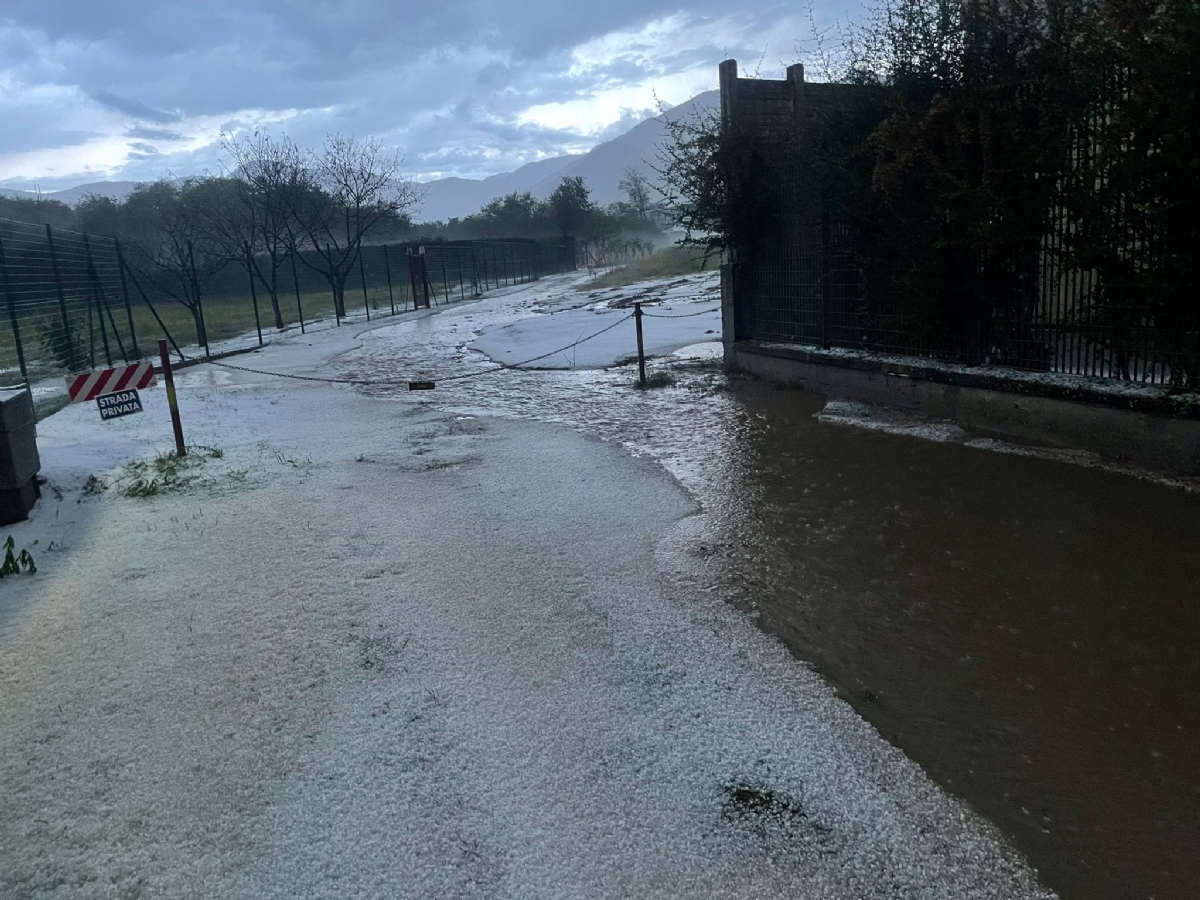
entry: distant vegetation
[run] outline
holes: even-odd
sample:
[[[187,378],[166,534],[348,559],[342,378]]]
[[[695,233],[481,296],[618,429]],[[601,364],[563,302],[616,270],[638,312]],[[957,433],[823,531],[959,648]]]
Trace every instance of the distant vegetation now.
[[[588,289],[622,286],[652,279],[695,274],[699,272],[717,270],[721,261],[721,254],[710,254],[707,258],[704,249],[696,246],[673,246],[635,260],[629,264],[607,273],[583,285],[580,289]]]
[[[442,222],[414,224],[413,216],[420,203],[420,187],[402,175],[399,155],[376,142],[331,135],[320,152],[303,152],[287,138],[258,133],[224,140],[226,175],[161,180],[137,185],[123,201],[92,193],[72,207],[53,199],[0,197],[0,217],[119,239],[125,255],[149,284],[179,305],[164,315],[174,324],[184,320],[202,345],[225,334],[219,310],[207,305],[207,287],[218,273],[232,267],[242,269],[267,301],[275,328],[284,327],[283,301],[293,265],[310,271],[328,285],[337,312],[344,315],[346,286],[358,269],[362,246],[420,241],[516,238],[573,240],[580,260],[590,266],[610,266],[647,254],[663,242],[652,205],[650,180],[636,167],[627,168],[620,186],[628,199],[602,207],[592,202],[589,189],[581,177],[565,177],[545,202],[525,192],[494,199],[474,215]],[[73,346],[67,333],[42,335],[57,359]]]
[[[453,240],[499,238],[571,238],[575,240],[584,259],[611,257],[615,251],[624,257],[649,252],[662,242],[659,213],[654,209],[651,184],[643,171],[629,166],[619,184],[627,199],[602,207],[591,200],[590,191],[582,177],[564,177],[546,202],[538,200],[529,192],[515,192],[491,201],[475,214],[442,222],[421,223],[412,227],[411,238]]]

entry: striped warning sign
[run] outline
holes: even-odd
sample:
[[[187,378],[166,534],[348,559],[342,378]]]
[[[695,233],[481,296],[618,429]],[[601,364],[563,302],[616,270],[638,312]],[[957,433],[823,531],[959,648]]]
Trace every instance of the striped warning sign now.
[[[155,385],[156,381],[154,366],[150,363],[135,364],[69,375],[65,378],[71,403],[91,400],[100,395],[127,389],[142,389]]]

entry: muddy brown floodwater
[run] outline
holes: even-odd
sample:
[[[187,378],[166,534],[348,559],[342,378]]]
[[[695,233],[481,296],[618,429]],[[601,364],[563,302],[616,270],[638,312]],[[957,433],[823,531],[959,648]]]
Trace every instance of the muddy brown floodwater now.
[[[644,393],[631,389],[632,372],[514,372],[459,383],[453,391],[419,401],[460,413],[527,417],[561,423],[659,458],[701,501],[713,527],[712,545],[697,550],[710,560],[715,587],[829,679],[855,708],[945,787],[999,826],[1065,900],[1200,897],[1200,495],[1073,465],[817,422],[824,398],[754,380],[727,379],[713,364],[676,364],[677,386]],[[486,301],[415,323],[374,333],[346,363],[354,374],[384,376],[421,359],[443,372],[469,371],[485,364],[463,349],[478,327],[511,321],[529,311]]]
[[[729,584],[739,606],[757,611],[763,628],[782,637],[800,658],[815,663],[857,709],[947,788],[1004,829],[1063,898],[1200,898],[1200,497],[1125,477],[1066,465],[818,423],[813,418],[824,399],[759,383],[747,383],[736,395],[758,425],[746,430],[741,479],[757,510],[727,535],[745,560]]]

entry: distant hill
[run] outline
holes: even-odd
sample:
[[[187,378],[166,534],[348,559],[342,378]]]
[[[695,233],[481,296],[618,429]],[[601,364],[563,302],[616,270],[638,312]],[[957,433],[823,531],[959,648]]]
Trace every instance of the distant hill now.
[[[89,194],[96,194],[122,200],[136,187],[139,182],[127,181],[104,181],[80,185],[57,191],[47,191],[40,194],[41,199],[60,201],[71,206]],[[40,195],[35,192],[4,188],[0,188],[0,194],[29,199],[34,199]]]
[[[623,135],[600,144],[586,154],[558,157],[529,164],[511,172],[480,179],[447,178],[425,183],[426,197],[418,220],[433,221],[469,215],[493,199],[515,191],[532,193],[538,199],[547,199],[563,177],[583,176],[594,202],[605,205],[625,198],[618,185],[626,168],[636,166],[657,183],[651,166],[656,160],[658,149],[668,137],[663,115],[642,121]],[[670,118],[685,115],[693,108],[712,109],[719,106],[719,92],[710,90],[664,113]]]

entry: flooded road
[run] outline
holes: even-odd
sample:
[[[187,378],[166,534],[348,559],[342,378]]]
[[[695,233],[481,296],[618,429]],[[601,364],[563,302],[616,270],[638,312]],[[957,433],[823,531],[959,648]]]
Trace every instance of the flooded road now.
[[[443,386],[427,397],[395,393],[397,402],[425,404],[457,413],[530,418],[562,424],[655,457],[704,505],[709,535],[695,553],[708,560],[711,587],[820,670],[865,717],[944,785],[998,825],[1029,858],[1047,884],[1066,898],[1200,897],[1200,496],[1121,476],[1060,463],[816,422],[825,399],[754,380],[727,379],[712,361],[669,361],[676,385],[648,392],[633,390],[631,368],[585,372],[506,372]],[[526,300],[500,297],[363,335],[363,348],[340,361],[346,374],[383,378],[421,365],[443,376],[487,366],[465,348],[477,329],[529,314]]]
[[[728,531],[730,541],[742,543],[744,567],[728,576],[726,591],[805,659],[816,663],[855,707],[935,778],[1009,833],[1047,881],[1065,897],[1200,897],[1200,725],[1200,498],[1153,485],[1056,463],[817,424],[812,419],[822,400],[756,383],[737,391],[738,402],[762,416],[747,435],[741,472],[746,495],[760,501],[751,526]]]

